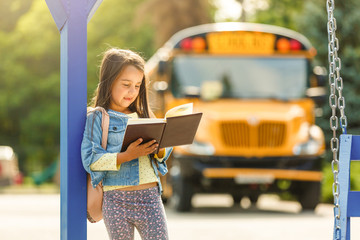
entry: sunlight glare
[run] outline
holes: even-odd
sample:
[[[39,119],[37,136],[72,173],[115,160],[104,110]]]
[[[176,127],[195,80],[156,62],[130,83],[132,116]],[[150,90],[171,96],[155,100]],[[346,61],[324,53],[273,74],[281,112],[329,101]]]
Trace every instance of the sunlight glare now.
[[[213,0],[213,2],[218,9],[215,15],[215,21],[218,22],[227,20],[231,20],[235,21],[239,19],[241,14],[241,5],[235,0]]]

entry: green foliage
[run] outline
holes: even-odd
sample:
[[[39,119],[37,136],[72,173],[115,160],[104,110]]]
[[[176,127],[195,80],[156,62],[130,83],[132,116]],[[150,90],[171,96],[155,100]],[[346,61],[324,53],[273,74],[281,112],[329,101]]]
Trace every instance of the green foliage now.
[[[23,6],[16,16],[11,11],[4,15],[12,15],[0,27],[0,50],[1,54],[0,65],[0,145],[9,145],[13,147],[19,156],[20,168],[27,175],[42,170],[51,164],[59,154],[60,130],[60,35],[45,2],[40,0],[28,1],[22,5],[19,1],[0,1],[0,5],[13,9],[15,4]],[[88,27],[88,62],[89,66],[88,79],[89,98],[91,97],[97,83],[97,74],[100,58],[99,54],[111,45],[122,48],[128,48],[142,52],[145,57],[149,57],[155,50],[152,46],[152,38],[153,32],[151,27],[144,25],[136,28],[132,27],[133,13],[137,5],[144,0],[128,1],[109,0],[101,5]]]
[[[334,13],[337,23],[336,35],[339,40],[340,48],[338,54],[341,59],[342,66],[341,73],[344,83],[343,95],[346,101],[345,113],[348,121],[348,133],[357,135],[360,134],[360,94],[360,77],[358,73],[360,72],[360,38],[359,34],[360,26],[360,14],[357,10],[360,6],[360,2],[355,0],[350,0],[345,2],[341,1],[336,1],[336,7]],[[304,12],[299,19],[299,29],[305,33],[311,40],[318,52],[317,61],[322,65],[328,67],[328,41],[326,23],[327,25],[327,15],[325,1],[315,0],[317,1],[307,1],[305,5]],[[318,121],[320,125],[324,130],[328,147],[327,156],[327,162],[324,169],[323,194],[323,201],[328,202],[333,202],[332,187],[333,179],[333,175],[330,164],[332,160],[332,154],[329,148],[329,144],[332,133],[329,126],[329,119],[331,115],[330,106],[324,105],[324,117]],[[350,178],[352,189],[359,190],[360,184],[358,175],[360,168],[359,164],[352,164]],[[337,131],[340,135],[341,130]],[[336,112],[339,116],[339,111]]]
[[[137,7],[145,0],[134,0],[130,1],[122,0],[107,0],[102,3],[91,20],[88,25],[88,97],[91,98],[98,82],[98,66],[100,65],[101,57],[101,53],[110,47],[116,47],[130,49],[140,53],[146,60],[155,52],[154,41],[153,42],[154,29],[151,25],[147,24],[140,25],[135,23],[135,14]]]
[[[344,82],[343,94],[345,97],[346,106],[345,111],[348,121],[348,132],[352,134],[360,134],[360,111],[356,111],[360,108],[360,75],[358,74],[360,71],[360,38],[359,34],[360,28],[360,14],[357,10],[360,6],[360,2],[355,0],[350,0],[345,3],[342,1],[335,1],[336,7],[334,12],[337,23],[336,35],[339,40],[340,48],[338,52],[341,62],[342,67],[340,72]],[[318,52],[317,59],[318,64],[328,68],[328,48],[327,25],[327,21],[326,2],[318,0],[314,1],[306,1],[303,12],[299,16],[297,20],[298,30],[309,38]],[[319,125],[323,128],[327,138],[327,142],[330,142],[331,132],[329,125],[329,119],[331,114],[330,107],[326,104],[324,107],[324,117],[319,120]]]
[[[153,37],[157,48],[161,47],[171,36],[182,29],[202,24],[211,22],[210,15],[212,10],[208,0],[198,0],[194,1],[190,0],[145,0],[139,7],[136,18],[138,23],[149,22],[156,28],[156,33]]]
[[[18,19],[25,13],[29,10],[33,1],[34,0],[10,0],[12,1],[4,0],[0,0],[0,30],[8,32],[14,30],[15,27]]]
[[[281,26],[292,29],[296,29],[295,19],[303,9],[304,1],[282,0],[269,0],[268,3],[269,5],[267,9],[257,11],[255,15],[254,20],[256,22],[274,25]]]
[[[0,145],[9,145],[13,147],[19,156],[20,170],[26,175],[41,171],[51,164],[59,156],[60,139],[60,35],[44,0],[0,0]],[[138,8],[148,0],[107,0],[102,3],[94,15],[88,26],[88,98],[91,98],[98,82],[98,69],[101,59],[101,53],[110,47],[116,47],[134,50],[138,52],[147,60],[156,50],[154,37],[156,33],[156,27],[148,21],[138,22],[139,13]],[[177,1],[173,1],[174,6],[180,6]],[[142,8],[151,15],[150,9]],[[193,1],[187,1],[189,5]]]
[[[324,166],[323,172],[322,193],[322,202],[331,203],[333,203],[333,192],[332,194],[333,188],[333,183],[334,179],[332,171],[331,166],[332,165],[328,164]],[[359,179],[358,174],[360,171],[360,162],[356,161],[352,161],[350,168],[350,178],[351,176],[350,185],[350,190],[355,191],[359,191],[360,189],[360,177]],[[340,192],[341,190],[341,185],[340,187]]]
[[[50,13],[41,1],[34,1],[26,13],[18,17],[12,22],[13,18],[8,19],[8,24],[14,26],[14,31],[0,31],[0,50],[1,54],[0,65],[1,74],[0,79],[0,128],[0,144],[13,146],[19,157],[21,171],[38,169],[52,161],[58,153],[59,145],[59,57],[59,49],[58,34]],[[32,156],[36,156],[35,161],[31,161]]]

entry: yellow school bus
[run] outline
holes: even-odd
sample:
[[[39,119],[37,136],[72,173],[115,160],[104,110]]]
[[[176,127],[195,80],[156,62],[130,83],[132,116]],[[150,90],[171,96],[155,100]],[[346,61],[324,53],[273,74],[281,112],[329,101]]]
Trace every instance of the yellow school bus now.
[[[177,211],[190,211],[192,195],[199,193],[230,193],[237,205],[244,196],[255,204],[260,194],[287,192],[293,194],[299,201],[304,209],[314,209],[320,200],[322,175],[321,164],[325,149],[324,135],[322,131],[315,123],[315,116],[323,99],[324,72],[321,68],[312,66],[312,60],[317,53],[306,37],[299,33],[280,27],[261,24],[245,23],[216,23],[192,27],[178,32],[150,58],[146,65],[147,73],[150,80],[150,88],[155,90],[150,96],[152,108],[158,116],[162,117],[166,110],[181,104],[192,102],[196,112],[204,112],[193,144],[176,147],[168,164],[170,174],[162,179],[164,187],[164,199],[169,199]]]

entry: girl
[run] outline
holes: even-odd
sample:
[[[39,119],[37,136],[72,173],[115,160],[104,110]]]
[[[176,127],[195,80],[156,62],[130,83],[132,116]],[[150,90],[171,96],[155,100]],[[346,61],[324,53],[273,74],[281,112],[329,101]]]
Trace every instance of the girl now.
[[[143,239],[168,239],[167,224],[163,205],[161,199],[161,185],[158,172],[164,175],[167,171],[165,161],[170,154],[172,149],[160,149],[158,155],[152,154],[159,145],[154,140],[144,143],[141,138],[130,144],[125,152],[120,152],[128,118],[147,118],[153,115],[148,106],[147,96],[146,81],[144,74],[144,60],[137,54],[131,51],[113,48],[105,52],[100,68],[99,83],[91,107],[103,107],[109,115],[110,120],[109,124],[107,148],[103,149],[101,145],[102,132],[101,127],[101,112],[94,109],[88,113],[81,149],[82,160],[84,167],[91,177],[93,188],[102,181],[104,193],[103,204],[103,217],[110,239],[133,239],[135,226]]]

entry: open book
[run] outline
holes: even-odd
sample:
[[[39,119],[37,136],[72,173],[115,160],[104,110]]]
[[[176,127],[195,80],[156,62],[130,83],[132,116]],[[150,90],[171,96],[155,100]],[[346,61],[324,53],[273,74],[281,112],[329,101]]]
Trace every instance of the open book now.
[[[165,118],[161,119],[150,118],[130,119],[128,120],[128,124],[126,129],[122,146],[121,151],[125,151],[130,144],[140,138],[142,138],[144,143],[154,139],[156,140],[159,146],[155,153],[157,153],[159,148],[171,147],[174,146],[190,144],[192,143],[202,116],[202,113],[193,113],[193,105],[191,103],[178,106],[171,109],[165,114]]]

